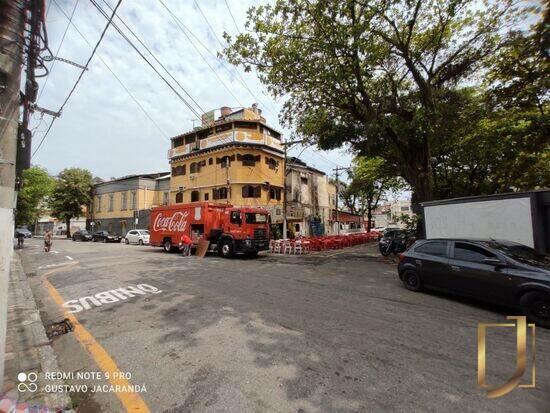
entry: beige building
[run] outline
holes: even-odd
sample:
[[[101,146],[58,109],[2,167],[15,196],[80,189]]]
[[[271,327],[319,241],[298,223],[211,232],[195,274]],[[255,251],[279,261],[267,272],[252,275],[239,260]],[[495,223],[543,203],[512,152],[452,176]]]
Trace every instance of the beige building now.
[[[138,228],[148,229],[149,223],[149,215],[150,209],[156,206],[169,204],[169,191],[170,175],[168,171],[159,173],[132,175],[94,185],[92,206],[89,216],[90,223],[89,229],[94,231],[101,230],[108,230],[120,235],[124,236],[128,230]]]
[[[331,183],[325,173],[321,171],[309,166],[304,162],[299,159],[291,157],[287,162],[286,193],[287,199],[287,214],[288,228],[295,233],[308,236],[311,235],[319,235],[331,233],[331,210],[335,208],[336,204],[336,189],[335,185]]]

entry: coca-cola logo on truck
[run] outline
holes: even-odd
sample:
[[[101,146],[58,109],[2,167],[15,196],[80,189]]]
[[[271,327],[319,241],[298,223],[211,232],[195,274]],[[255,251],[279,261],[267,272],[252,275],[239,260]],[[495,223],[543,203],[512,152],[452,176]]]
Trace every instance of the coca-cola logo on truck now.
[[[180,232],[185,230],[187,223],[188,212],[187,211],[183,212],[177,212],[170,216],[163,216],[162,212],[157,215],[154,221],[153,226],[154,231],[164,230]]]

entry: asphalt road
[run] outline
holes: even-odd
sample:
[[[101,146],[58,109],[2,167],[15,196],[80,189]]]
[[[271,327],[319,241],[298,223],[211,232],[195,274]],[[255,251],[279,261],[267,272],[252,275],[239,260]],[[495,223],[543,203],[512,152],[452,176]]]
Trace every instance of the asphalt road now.
[[[352,412],[363,411],[550,412],[550,331],[537,328],[537,380],[535,389],[516,389],[499,399],[489,399],[477,385],[477,325],[481,322],[504,322],[513,311],[486,306],[475,302],[433,293],[414,293],[404,289],[397,278],[395,265],[375,255],[372,247],[360,247],[304,257],[262,256],[258,259],[186,258],[146,246],[55,241],[52,254],[42,253],[38,240],[27,241],[22,256],[46,325],[64,317],[43,280],[47,279],[65,302],[106,291],[145,284],[161,291],[140,294],[97,306],[88,298],[89,308],[73,314],[122,371],[131,374],[130,383],[146,385],[146,392],[139,394],[152,412]],[[515,330],[499,329],[488,336],[488,383],[505,382],[515,369]],[[82,346],[72,332],[52,339],[63,371],[100,371],[92,346]],[[85,394],[76,392],[71,395],[82,411],[123,411],[125,404],[112,393]]]

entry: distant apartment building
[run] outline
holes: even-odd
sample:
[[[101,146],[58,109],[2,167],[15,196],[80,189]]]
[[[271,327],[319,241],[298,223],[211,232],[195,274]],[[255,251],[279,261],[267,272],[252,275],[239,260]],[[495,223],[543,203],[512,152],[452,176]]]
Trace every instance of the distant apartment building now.
[[[331,211],[336,205],[336,189],[335,185],[331,183],[325,173],[310,166],[301,160],[296,158],[290,157],[287,161],[286,192],[287,204],[287,218],[288,226],[294,233],[309,236],[331,233]]]
[[[393,202],[388,202],[381,205],[374,211],[373,216],[374,224],[375,228],[386,227],[398,227],[400,228],[406,226],[400,221],[401,215],[413,216],[414,214],[412,210],[410,200],[398,200]]]
[[[217,115],[218,111],[211,111],[202,116],[202,125],[171,139],[171,148],[168,153],[171,170],[169,202],[173,204],[204,201],[225,202],[238,206],[255,206],[267,208],[270,212],[272,223],[282,223],[282,204],[284,183],[283,147],[281,143],[281,134],[267,124],[259,109],[255,104],[250,108],[243,108],[235,111],[228,107],[222,107]]]
[[[120,235],[124,236],[128,230],[138,228],[149,228],[149,212],[152,207],[169,204],[170,191],[170,172],[159,172],[159,173],[131,175],[94,185],[91,209],[90,209],[88,229],[93,231],[102,230],[108,230]]]

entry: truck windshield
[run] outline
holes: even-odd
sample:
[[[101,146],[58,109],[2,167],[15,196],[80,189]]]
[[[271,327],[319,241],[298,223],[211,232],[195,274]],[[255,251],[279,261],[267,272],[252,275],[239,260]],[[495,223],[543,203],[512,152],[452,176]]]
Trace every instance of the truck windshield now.
[[[256,213],[245,213],[245,217],[246,223],[250,224],[259,223],[263,223],[267,222],[267,216],[266,214]]]

